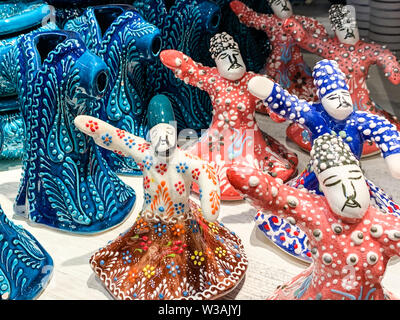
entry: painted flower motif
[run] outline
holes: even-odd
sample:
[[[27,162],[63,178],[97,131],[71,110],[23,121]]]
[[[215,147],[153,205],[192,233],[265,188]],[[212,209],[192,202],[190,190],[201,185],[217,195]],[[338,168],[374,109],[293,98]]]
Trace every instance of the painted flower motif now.
[[[184,226],[181,224],[175,224],[171,229],[171,230],[173,234],[173,235],[178,236],[183,235],[185,233]]]
[[[277,70],[281,65],[280,57],[278,55],[278,57],[274,55],[271,58],[269,66],[269,68],[272,68],[273,70]]]
[[[218,120],[217,126],[220,128],[228,129],[230,127],[234,127],[238,118],[238,112],[233,109],[232,109],[228,111],[224,111],[224,112],[219,114],[217,118],[218,118],[219,122]]]
[[[184,244],[182,241],[178,240],[179,241],[174,241],[173,244],[174,246],[172,247],[172,251],[178,254],[184,253],[183,252],[184,250],[187,246],[187,244]]]
[[[226,250],[221,247],[217,247],[215,250],[215,254],[220,258],[224,257],[225,255],[226,257]]]
[[[150,148],[150,145],[148,143],[144,143],[142,144],[138,144],[138,151],[142,152],[142,153]]]
[[[176,190],[181,196],[185,191],[185,185],[180,181],[174,185],[176,189]]]
[[[174,263],[176,262],[172,262],[165,267],[168,269],[168,273],[173,277],[176,277],[176,275],[181,273],[180,267],[179,266]]]
[[[158,223],[153,226],[154,228],[154,232],[160,237],[164,234],[165,234],[167,230],[166,229],[166,225],[159,223]]]
[[[192,220],[194,219],[190,220],[189,225],[190,229],[192,233],[197,233],[199,230],[199,225],[196,220]]]
[[[180,162],[179,165],[176,166],[177,172],[179,173],[183,172],[181,173],[185,173],[188,168],[187,164],[184,162]]]
[[[144,189],[148,189],[150,187],[150,183],[151,181],[149,177],[147,176],[145,176],[143,180],[143,183]]]
[[[138,278],[139,277],[138,272],[136,268],[130,268],[128,275],[128,279],[133,283],[134,281],[135,283]]]
[[[295,84],[295,87],[298,89],[302,89],[303,85],[304,87],[306,83],[306,78],[302,76],[303,75],[299,72],[298,72],[294,75],[293,80]]]
[[[144,276],[148,278],[149,279],[155,275],[155,267],[148,264],[149,265],[147,265],[143,268]]]
[[[128,251],[122,252],[122,259],[124,264],[130,263],[132,262],[131,257],[132,259],[132,253],[131,255],[129,250],[126,250]]]
[[[129,136],[123,139],[125,143],[125,145],[129,147],[131,149],[134,145],[135,147],[136,143],[133,137],[129,137]]]
[[[149,249],[149,245],[153,244],[152,243],[152,241],[146,236],[144,236],[140,238],[141,242],[139,244],[141,248],[143,251],[147,251]]]
[[[149,231],[149,227],[147,221],[146,222],[143,218],[139,218],[141,219],[137,220],[136,227],[137,233],[142,233],[147,232]]]
[[[219,232],[219,228],[213,223],[209,222],[211,223],[208,223],[208,225],[210,228],[212,232],[217,233]]]
[[[164,175],[165,172],[167,172],[167,164],[162,163],[160,164],[159,164],[155,167],[158,173],[162,175]]]
[[[86,123],[86,127],[90,129],[91,132],[94,132],[99,129],[98,123],[96,121],[90,120]]]
[[[146,204],[150,204],[151,202],[151,195],[149,193],[145,193],[144,196],[145,200],[144,198]]]
[[[191,171],[193,180],[196,180],[196,182],[199,178],[200,172],[201,171],[197,168]]]
[[[107,146],[111,145],[112,141],[112,136],[109,134],[107,133],[101,137],[103,141],[103,144]]]
[[[202,251],[196,251],[198,250],[194,251],[194,253],[191,257],[191,259],[194,265],[201,266],[202,262],[203,263],[205,259],[203,256],[203,255]]]
[[[174,207],[176,214],[183,214],[185,210],[184,207],[185,209],[185,205],[182,203],[180,203],[176,204],[175,202]]]
[[[146,156],[143,160],[142,162],[144,167],[148,170],[150,170],[150,169],[153,164],[153,157],[151,156]]]
[[[117,136],[121,139],[123,139],[125,137],[126,133],[126,131],[120,129],[116,129]]]

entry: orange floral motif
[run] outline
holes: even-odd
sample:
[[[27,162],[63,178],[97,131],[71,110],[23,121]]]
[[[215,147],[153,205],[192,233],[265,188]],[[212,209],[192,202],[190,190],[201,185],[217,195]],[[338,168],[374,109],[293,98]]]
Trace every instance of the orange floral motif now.
[[[92,133],[93,132],[94,132],[99,129],[98,123],[96,121],[90,120],[86,123],[86,127],[90,129]]]
[[[213,215],[217,213],[219,209],[220,205],[220,196],[218,192],[219,191],[214,190],[209,193],[211,205],[211,212]]]
[[[148,189],[150,186],[150,178],[147,176],[145,176],[143,181],[144,189]]]
[[[148,143],[144,143],[142,144],[138,144],[138,151],[142,152],[142,153],[150,148],[150,145]]]
[[[132,268],[129,270],[128,277],[131,282],[136,282],[136,281],[138,277],[138,270],[136,268]]]
[[[179,182],[175,184],[176,191],[181,195],[182,195],[185,190],[185,186],[180,180]]]
[[[137,220],[136,227],[136,228],[138,231],[138,233],[148,232],[149,231],[149,227],[147,221],[146,222],[143,218],[139,218],[139,220]]]
[[[215,170],[208,164],[204,165],[203,166],[203,167],[206,171],[208,175],[208,178],[212,181],[214,185],[217,185],[218,180],[216,179],[218,179],[215,173]]]
[[[193,180],[197,180],[199,179],[200,171],[198,168],[194,168],[196,169],[192,170],[192,176]]]
[[[181,224],[175,224],[171,229],[171,230],[173,234],[173,235],[178,236],[183,235],[185,233],[184,226]]]
[[[121,139],[125,137],[126,133],[126,131],[120,129],[116,129],[117,136]]]
[[[173,203],[169,194],[168,189],[168,188],[165,181],[161,181],[157,188],[156,193],[151,204],[151,210],[154,212],[158,212],[162,214],[164,216],[168,218],[172,216],[174,214],[174,210]]]
[[[155,167],[158,173],[162,175],[164,175],[164,174],[167,170],[167,165],[165,163],[161,163],[159,164]]]

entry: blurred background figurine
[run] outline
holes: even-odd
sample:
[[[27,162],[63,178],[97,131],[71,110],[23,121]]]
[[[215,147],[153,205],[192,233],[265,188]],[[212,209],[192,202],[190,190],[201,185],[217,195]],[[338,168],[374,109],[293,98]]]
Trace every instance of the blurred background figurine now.
[[[189,57],[181,52],[173,50],[163,50],[160,55],[162,63],[173,71],[176,77],[193,86],[205,91],[210,95],[213,106],[213,119],[209,128],[194,145],[188,147],[187,151],[213,164],[220,179],[222,200],[237,200],[241,198],[235,190],[230,185],[226,177],[226,170],[233,164],[243,163],[256,167],[265,172],[271,172],[274,176],[286,181],[296,172],[297,156],[289,151],[273,138],[268,136],[264,137],[258,127],[254,116],[258,100],[248,92],[247,85],[250,79],[257,75],[252,72],[247,72],[238,45],[228,33],[218,33],[210,40],[210,52],[216,63],[216,67],[207,67],[194,61]],[[260,102],[259,107],[263,107]]]
[[[165,95],[157,95],[150,101],[148,113],[150,132],[150,143],[139,137],[114,127],[107,123],[89,116],[80,116],[75,119],[76,126],[86,134],[93,137],[98,145],[126,156],[133,157],[143,170],[144,206],[135,223],[130,229],[115,240],[94,254],[91,259],[92,268],[116,299],[147,299],[151,300],[172,299],[215,299],[229,292],[240,282],[247,268],[247,261],[241,241],[235,234],[216,221],[220,207],[220,192],[218,179],[211,165],[177,147],[177,134],[172,105]],[[201,187],[200,206],[189,200],[191,186],[194,181]],[[92,122],[98,123],[98,127],[94,130],[89,129]],[[110,143],[104,143],[104,135],[110,136]]]

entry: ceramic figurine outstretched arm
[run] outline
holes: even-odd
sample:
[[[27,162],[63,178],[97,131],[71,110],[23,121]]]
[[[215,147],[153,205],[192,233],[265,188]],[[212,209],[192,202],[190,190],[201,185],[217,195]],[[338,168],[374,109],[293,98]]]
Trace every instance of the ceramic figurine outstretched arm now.
[[[188,153],[185,153],[187,157],[192,159],[189,164],[189,169],[188,174],[191,175],[191,179],[199,185],[200,193],[200,199],[203,217],[208,221],[213,222],[218,218],[220,208],[221,200],[220,188],[219,179],[215,172],[214,168],[213,168],[205,161]]]
[[[297,96],[291,94],[276,83],[275,84],[272,80],[262,76],[255,76],[249,81],[248,86],[249,92],[258,98],[263,100],[269,107],[270,111],[287,120],[299,123],[299,124],[307,126],[311,131],[316,130],[325,130],[322,128],[318,128],[312,123],[318,123],[317,119],[319,115],[314,109],[313,105],[304,100],[300,100]]]
[[[382,68],[386,77],[391,82],[395,85],[400,85],[400,64],[395,55],[388,49],[383,46],[376,44],[369,44],[373,47],[375,63]]]
[[[74,119],[75,126],[80,130],[93,138],[96,144],[104,148],[112,151],[120,155],[133,158],[137,163],[141,163],[147,154],[146,150],[150,149],[150,144],[144,139],[117,128],[101,120],[94,117],[83,115],[79,115]]]
[[[264,174],[255,168],[245,167],[232,167],[227,170],[227,176],[230,182],[238,191],[242,193],[252,206],[258,209],[269,212],[281,218],[288,219],[292,224],[299,223],[303,225],[306,223],[308,228],[317,228],[313,223],[314,210],[309,209],[319,204],[323,206],[319,196],[314,196],[310,194],[280,183],[268,174]]]
[[[239,21],[249,27],[252,27],[258,30],[265,30],[269,24],[271,24],[273,20],[273,15],[257,13],[248,7],[240,1],[234,1],[230,2],[230,6],[232,10],[238,17]]]
[[[208,67],[196,62],[192,59],[183,53],[179,51],[175,50],[163,50],[160,54],[160,59],[163,64],[174,72],[175,76],[183,81],[187,84],[197,87],[208,92],[213,89],[215,83],[213,81],[209,81],[210,75],[212,68]]]

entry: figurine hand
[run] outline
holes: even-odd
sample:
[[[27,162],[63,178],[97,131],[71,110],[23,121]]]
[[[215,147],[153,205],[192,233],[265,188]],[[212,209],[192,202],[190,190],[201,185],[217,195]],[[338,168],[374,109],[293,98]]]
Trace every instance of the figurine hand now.
[[[255,76],[249,81],[248,86],[249,92],[256,97],[260,99],[264,100],[270,96],[273,90],[274,86],[274,82],[266,77],[262,76]]]
[[[399,179],[400,179],[400,155],[398,152],[397,154],[393,154],[386,157],[385,160],[389,168],[391,174],[394,178]]]
[[[246,5],[239,1],[235,0],[231,2],[230,1],[230,6],[233,12],[237,15],[241,14],[242,13],[246,10]]]
[[[284,22],[283,27],[287,32],[292,33],[293,33],[294,30],[296,30],[297,21],[292,17],[288,17]]]
[[[182,67],[182,63],[187,60],[188,57],[181,52],[176,50],[163,50],[160,54],[160,59],[163,64],[167,67],[173,70],[177,69]]]

